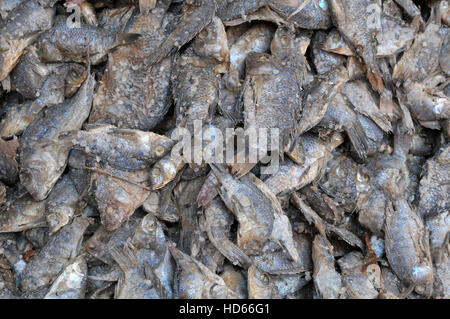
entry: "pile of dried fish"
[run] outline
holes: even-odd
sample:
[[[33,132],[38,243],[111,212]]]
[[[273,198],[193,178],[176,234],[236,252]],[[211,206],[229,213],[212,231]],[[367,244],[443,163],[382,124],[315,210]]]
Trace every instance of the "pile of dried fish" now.
[[[450,298],[450,99],[450,1],[444,0],[423,2],[410,0],[111,0],[0,0],[0,298],[389,298]],[[244,146],[244,158],[260,152],[268,156],[252,161],[241,161],[237,148],[231,149],[231,161],[209,161],[205,158],[217,136],[207,135],[210,127]],[[236,133],[253,130],[268,132],[269,146],[249,142],[250,137]]]

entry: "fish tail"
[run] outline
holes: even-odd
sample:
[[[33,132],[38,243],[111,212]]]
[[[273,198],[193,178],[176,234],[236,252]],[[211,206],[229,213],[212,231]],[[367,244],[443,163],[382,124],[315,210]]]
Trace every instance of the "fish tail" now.
[[[359,157],[363,160],[367,159],[368,147],[368,139],[359,121],[355,121],[350,125],[346,128],[346,132],[349,138]]]

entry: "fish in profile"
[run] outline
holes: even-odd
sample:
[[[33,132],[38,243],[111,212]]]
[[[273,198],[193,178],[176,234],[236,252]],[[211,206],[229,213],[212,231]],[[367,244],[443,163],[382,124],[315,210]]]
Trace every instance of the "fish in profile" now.
[[[89,125],[87,130],[80,130],[64,132],[59,136],[59,140],[67,142],[74,149],[82,150],[91,157],[96,158],[110,165],[115,168],[125,170],[139,170],[147,168],[168,153],[173,146],[174,142],[167,137],[151,132],[146,132],[138,130],[118,128],[111,125]]]
[[[281,195],[302,188],[321,176],[326,165],[331,156],[331,152],[338,146],[343,143],[343,138],[342,133],[335,133],[326,141],[322,141],[318,136],[311,134],[304,134],[298,140],[292,151],[287,154],[293,161],[287,159],[284,163],[280,163],[278,170],[267,178],[264,183],[274,194]]]
[[[53,24],[55,9],[43,7],[37,0],[31,0],[29,1],[22,1],[13,11],[9,13],[7,17],[4,21],[0,20],[0,81],[3,81],[17,64],[25,49],[36,40],[37,36],[43,31],[50,29]]]
[[[79,62],[81,63],[88,62],[94,65],[100,63],[110,50],[121,45],[126,45],[135,41],[141,36],[137,34],[123,33],[118,33],[82,23],[79,28],[72,27],[64,16],[58,16],[55,21],[52,27],[40,36],[36,44],[38,54],[42,62]]]
[[[61,104],[43,111],[39,115],[27,128],[21,137],[19,150],[20,156],[20,171],[19,176],[21,182],[35,199],[39,201],[45,199],[63,172],[66,165],[70,150],[70,147],[57,139],[60,134],[67,131],[80,129],[82,125],[89,115],[91,107],[95,82],[93,75],[89,75],[77,93],[71,98],[66,100]]]
[[[205,221],[203,226],[206,230],[209,239],[212,243],[232,264],[241,266],[242,267],[248,267],[251,263],[250,258],[237,246],[229,239],[230,229],[234,219],[231,212],[229,212],[223,203],[219,198],[214,198],[203,210],[205,218]]]
[[[173,280],[175,269],[175,265],[170,253],[169,248],[170,244],[164,232],[163,226],[152,214],[148,214],[142,218],[142,219],[138,225],[133,236],[128,239],[125,245],[133,248],[137,259],[139,263],[144,269],[148,268],[152,270],[154,274],[157,278],[156,283],[160,282],[160,291],[169,299],[173,298]]]

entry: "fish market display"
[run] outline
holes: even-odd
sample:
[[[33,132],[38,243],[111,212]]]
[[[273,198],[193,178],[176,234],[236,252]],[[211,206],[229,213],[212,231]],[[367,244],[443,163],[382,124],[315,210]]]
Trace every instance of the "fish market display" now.
[[[450,1],[401,0],[0,0],[0,299],[450,299]]]

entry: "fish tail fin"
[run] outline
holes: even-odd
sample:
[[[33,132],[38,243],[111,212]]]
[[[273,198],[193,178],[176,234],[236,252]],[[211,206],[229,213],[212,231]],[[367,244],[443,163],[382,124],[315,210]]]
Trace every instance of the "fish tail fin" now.
[[[363,161],[367,158],[368,148],[368,139],[361,125],[358,120],[354,122],[346,128],[346,132],[352,144],[358,155]]]
[[[252,263],[249,257],[237,246],[228,239],[223,236],[213,229],[208,234],[211,241],[216,248],[234,265],[238,265],[244,268],[248,268]]]
[[[121,249],[118,247],[111,247],[110,249],[110,253],[112,257],[118,264],[120,268],[124,270],[127,269],[133,268],[140,267],[137,259],[133,252],[130,248],[124,247]]]

